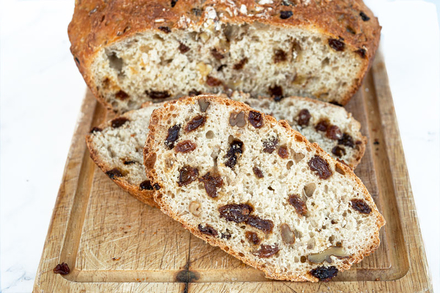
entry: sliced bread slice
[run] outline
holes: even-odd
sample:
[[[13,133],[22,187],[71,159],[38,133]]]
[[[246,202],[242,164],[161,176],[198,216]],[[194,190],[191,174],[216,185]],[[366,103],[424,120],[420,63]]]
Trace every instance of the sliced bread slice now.
[[[155,199],[162,211],[183,224],[191,233],[241,260],[245,263],[265,272],[267,277],[280,280],[309,281],[329,280],[340,271],[346,270],[379,247],[379,231],[385,221],[365,187],[349,167],[333,159],[315,143],[313,144],[283,121],[278,122],[273,117],[259,112],[240,102],[224,98],[207,95],[182,99],[168,103],[153,112],[150,122],[149,133],[144,151],[144,162],[149,180],[160,189],[155,194]]]
[[[365,152],[367,140],[360,132],[361,124],[353,118],[352,114],[348,112],[342,107],[310,98],[294,97],[285,98],[280,100],[269,98],[250,99],[247,94],[234,92],[231,98],[245,103],[257,110],[271,115],[278,120],[286,120],[292,128],[298,131],[303,135],[311,142],[316,142],[320,147],[334,158],[343,162],[354,169],[360,162]]]

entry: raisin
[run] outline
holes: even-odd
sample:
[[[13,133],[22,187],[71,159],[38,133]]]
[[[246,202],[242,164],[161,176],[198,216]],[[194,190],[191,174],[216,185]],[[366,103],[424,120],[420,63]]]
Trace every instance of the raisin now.
[[[204,125],[206,121],[206,117],[201,115],[199,115],[195,117],[190,121],[189,121],[185,127],[185,131],[188,132],[194,131],[195,129],[199,128],[199,127]]]
[[[346,31],[354,35],[356,34],[356,32],[352,27],[348,26],[346,27]]]
[[[366,50],[362,48],[359,49],[354,52],[357,53],[361,58],[365,58],[366,56]]]
[[[341,145],[347,146],[353,148],[354,146],[353,138],[349,135],[346,133],[345,132],[342,136],[342,138],[338,140],[338,144]]]
[[[243,153],[243,142],[239,140],[234,140],[231,144],[229,149],[227,152],[226,156],[227,160],[225,163],[226,166],[230,168],[235,168],[233,167],[237,164],[238,156],[238,155]]]
[[[262,171],[257,167],[253,167],[253,171],[257,178],[263,178],[264,176]]]
[[[80,65],[80,62],[78,58],[76,57],[74,58],[76,63],[79,65]]]
[[[103,130],[101,128],[97,127],[93,127],[90,131],[90,133],[94,134],[93,133],[101,132]]]
[[[219,188],[223,185],[223,181],[220,175],[211,175],[209,171],[207,174],[197,180],[204,183],[204,188],[207,193],[211,198],[215,198],[218,196],[217,193],[217,188]]]
[[[189,166],[183,166],[179,171],[179,179],[178,184],[181,188],[181,186],[185,186],[196,180],[198,176],[198,170],[197,168],[193,168]]]
[[[161,187],[160,186],[158,183],[155,183],[153,186],[154,189],[156,190],[160,190]]]
[[[271,87],[270,86],[269,91],[271,96],[274,97],[282,97],[283,95],[283,90],[281,86],[275,85]]]
[[[123,175],[119,169],[115,168],[114,169],[107,171],[106,174],[110,179],[114,179],[116,177],[122,177]]]
[[[360,15],[363,21],[367,21],[370,20],[370,16],[369,18],[365,13],[361,11],[359,15]]]
[[[332,149],[332,153],[336,156],[340,158],[346,154],[346,152],[344,148],[337,146],[336,146]]]
[[[339,127],[334,125],[329,126],[326,131],[326,136],[331,139],[333,140],[337,140],[341,139],[343,135]]]
[[[220,60],[224,58],[225,56],[219,52],[216,48],[212,49],[211,50],[211,54],[215,59]]]
[[[169,27],[164,26],[160,26],[158,29],[168,34],[169,32],[170,34],[171,30]]]
[[[326,160],[322,159],[320,156],[316,155],[307,163],[312,171],[316,172],[316,174],[319,178],[323,179],[327,179],[332,175],[332,171],[330,169],[329,165]]]
[[[192,142],[189,140],[179,142],[176,146],[175,149],[176,152],[187,153],[192,151],[196,149],[196,144]]]
[[[256,255],[261,258],[268,258],[276,254],[279,250],[278,245],[276,244],[272,245],[261,245],[259,250],[254,253]]]
[[[319,131],[327,131],[327,128],[331,125],[329,125],[328,121],[324,120],[320,120],[322,121],[319,121],[315,127],[316,130]]]
[[[241,223],[246,221],[253,210],[253,209],[250,205],[246,204],[230,204],[223,206],[218,209],[221,218],[224,218],[229,221],[233,221],[237,223]]]
[[[234,64],[233,69],[235,70],[239,70],[243,69],[244,65],[248,62],[248,58],[244,57],[246,58],[244,58],[238,62],[239,63]]]
[[[261,240],[259,238],[257,233],[249,231],[246,231],[245,234],[246,239],[252,243],[252,244],[256,245],[260,244]]]
[[[118,128],[125,124],[125,123],[129,121],[127,118],[123,117],[119,117],[114,119],[111,121],[111,127],[114,128]]]
[[[329,39],[328,42],[330,47],[335,50],[338,51],[344,51],[345,47],[345,43],[340,40],[336,39]]]
[[[273,152],[275,150],[278,143],[278,138],[274,137],[268,139],[263,141],[263,152],[269,153],[269,154]]]
[[[215,237],[219,234],[218,233],[214,228],[207,224],[206,224],[204,228],[200,223],[198,226],[198,228],[201,233],[209,235]]]
[[[276,49],[273,57],[274,63],[278,63],[283,62],[287,60],[287,56],[286,52],[280,49]]]
[[[228,66],[225,64],[220,65],[217,69],[218,72],[219,70],[219,72],[223,70],[223,68],[226,68]]]
[[[167,91],[150,91],[145,93],[152,99],[165,99],[171,96],[171,94]]]
[[[68,264],[63,262],[63,263],[57,265],[53,270],[54,273],[57,274],[66,275],[70,273],[70,269],[68,265]]]
[[[183,54],[191,50],[190,49],[190,48],[184,44],[182,43],[180,43],[178,48],[181,54]]]
[[[327,267],[321,266],[310,271],[311,275],[317,278],[321,281],[328,281],[332,278],[336,276],[338,272],[338,269],[334,266]]]
[[[174,144],[177,140],[179,136],[179,132],[181,127],[180,125],[174,125],[168,129],[168,133],[167,137],[165,141],[165,145],[170,149],[172,149],[174,148]]]
[[[310,119],[311,119],[311,115],[308,109],[303,109],[299,112],[297,122],[298,120],[298,125],[303,126],[308,126]]]
[[[278,154],[281,158],[285,159],[289,157],[289,153],[288,149],[284,146],[281,146],[278,150]]]
[[[274,96],[273,98],[274,102],[279,102],[285,97],[283,96]]]
[[[249,114],[248,119],[251,124],[256,128],[261,128],[263,125],[263,117],[261,113],[254,111],[250,111]]]
[[[226,230],[223,234],[223,231],[221,234],[221,238],[224,239],[228,240],[230,239],[232,235],[230,231],[227,229]]]
[[[294,195],[290,195],[288,199],[289,204],[290,204],[294,207],[296,211],[299,215],[304,216],[307,214],[307,207],[305,203],[300,199],[298,195],[292,194]]]
[[[190,90],[192,91],[189,91],[188,95],[191,97],[193,96],[197,96],[201,94],[201,92],[194,89]]]
[[[115,97],[120,100],[125,100],[130,97],[129,96],[126,92],[125,92],[121,90],[119,91],[115,94]]]
[[[353,209],[354,209],[361,213],[365,214],[369,214],[371,213],[371,209],[370,207],[364,200],[360,199],[352,199],[351,202]]]
[[[136,161],[130,160],[128,161],[124,161],[123,164],[126,165],[131,165],[136,163]]]
[[[272,221],[270,220],[265,220],[253,215],[249,215],[245,222],[247,224],[253,227],[263,231],[265,233],[271,233],[273,229],[274,225]]]
[[[222,81],[220,81],[220,80],[210,76],[208,76],[206,80],[206,84],[210,86],[214,87],[222,85]]]
[[[140,185],[140,190],[153,190],[153,186],[152,186],[150,181],[148,180],[143,181]]]
[[[174,7],[178,1],[179,0],[171,0],[171,7]]]
[[[290,18],[293,14],[293,12],[291,11],[280,11],[280,18],[282,19],[286,19]]]

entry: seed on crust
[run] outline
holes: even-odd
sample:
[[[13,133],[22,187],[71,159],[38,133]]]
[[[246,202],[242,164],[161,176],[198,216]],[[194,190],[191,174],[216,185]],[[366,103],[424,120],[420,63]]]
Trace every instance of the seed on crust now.
[[[261,245],[259,250],[254,253],[257,256],[261,258],[268,258],[276,254],[279,250],[278,245],[276,244],[272,245]]]
[[[253,172],[257,178],[263,178],[264,176],[262,171],[257,167],[253,167]]]
[[[195,117],[190,121],[189,121],[185,127],[185,131],[188,132],[194,131],[196,129],[204,125],[206,121],[206,116],[199,115]]]
[[[294,244],[295,242],[295,235],[294,233],[290,228],[288,224],[282,224],[280,227],[281,237],[284,243],[289,244]]]
[[[229,123],[231,126],[244,127],[246,124],[245,113],[242,111],[238,112],[240,113],[231,112],[229,119]]]
[[[211,226],[207,224],[206,224],[204,228],[200,223],[198,226],[198,230],[202,233],[211,236],[216,237],[218,234],[218,232]]]
[[[248,119],[251,124],[256,128],[261,128],[263,125],[263,117],[261,113],[254,111],[250,111],[249,114]]]
[[[287,148],[288,147],[282,146],[278,149],[278,154],[281,158],[285,159],[289,157],[289,152]]]
[[[175,147],[175,150],[176,152],[187,153],[192,151],[196,149],[196,144],[192,142],[189,140],[179,142]]]
[[[115,168],[114,169],[107,171],[106,174],[110,179],[114,179],[116,177],[122,177],[123,175],[121,171],[119,169]]]
[[[209,102],[204,99],[198,99],[198,102],[200,109],[201,112],[206,112],[206,111],[210,104],[210,102]],[[195,93],[194,94],[194,95],[198,95],[201,93],[199,92]],[[191,97],[191,93],[190,91],[190,95]]]
[[[114,119],[111,121],[111,127],[114,128],[118,128],[125,124],[125,123],[129,121],[127,118],[123,117],[119,117]]]
[[[261,240],[259,238],[257,233],[249,231],[246,231],[245,234],[246,239],[253,244],[256,245],[260,244]]]
[[[142,182],[139,187],[141,191],[142,190],[153,190],[153,186],[151,184],[150,180],[146,180]]]
[[[221,187],[223,185],[223,181],[220,175],[214,175],[216,174],[211,175],[210,172],[209,172],[197,180],[204,183],[204,188],[207,193],[211,198],[215,198],[218,196],[217,193],[217,189]]]
[[[299,112],[297,122],[298,120],[298,125],[303,126],[308,126],[310,119],[311,119],[311,115],[308,109],[303,109]]]
[[[336,39],[329,39],[328,42],[329,46],[336,51],[344,51],[345,47],[345,43],[343,41]]]
[[[327,267],[323,266],[320,266],[310,271],[311,275],[317,278],[321,281],[327,282],[328,281],[332,278],[336,276],[338,272],[338,269],[334,266]]]
[[[327,179],[331,177],[332,173],[329,166],[328,162],[316,154],[308,163],[309,166],[312,171],[321,179]]]
[[[165,141],[165,145],[170,149],[173,149],[175,141],[177,140],[179,136],[179,133],[181,126],[177,124],[168,129],[168,133],[167,137]]]
[[[179,179],[178,184],[180,187],[185,186],[189,184],[197,179],[199,173],[197,168],[193,168],[189,166],[183,166],[179,171]]]
[[[351,201],[351,205],[353,208],[354,209],[361,213],[365,214],[369,214],[371,213],[371,209],[369,205],[362,199],[352,199]]]
[[[289,204],[290,204],[294,207],[296,211],[299,215],[304,216],[307,214],[307,208],[306,204],[302,201],[298,195],[293,194],[289,196],[288,200]]]

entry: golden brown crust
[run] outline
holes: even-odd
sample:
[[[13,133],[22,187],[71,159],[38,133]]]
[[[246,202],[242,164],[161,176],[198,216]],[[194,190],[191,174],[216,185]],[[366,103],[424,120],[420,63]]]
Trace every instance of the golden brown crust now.
[[[305,144],[316,151],[318,155],[324,157],[327,161],[331,161],[346,173],[347,176],[355,180],[358,186],[364,195],[366,200],[372,208],[371,214],[377,219],[376,225],[377,225],[372,245],[346,259],[346,261],[338,271],[343,271],[349,269],[351,265],[360,262],[363,258],[376,250],[380,244],[379,233],[380,228],[385,225],[385,220],[378,210],[370,194],[359,178],[355,175],[351,168],[339,162],[332,158],[315,143],[311,143],[298,132],[291,128],[289,124],[285,121],[281,121],[277,122],[275,118],[260,112],[263,117],[265,126],[267,124],[271,125],[278,124],[282,126],[293,140],[295,136],[302,136]],[[147,177],[153,182],[161,185],[163,184],[154,169],[154,165],[157,155],[153,152],[156,141],[156,136],[160,131],[160,116],[165,116],[175,103],[190,104],[196,103],[198,99],[202,97],[206,101],[214,100],[218,103],[229,105],[242,111],[256,111],[244,103],[214,96],[206,95],[195,97],[184,97],[174,101],[167,103],[162,107],[154,111],[151,118],[149,128],[149,133],[144,150],[144,164],[146,168]],[[218,247],[249,265],[263,271],[267,277],[279,280],[300,281],[308,281],[315,282],[320,281],[309,273],[301,275],[291,273],[279,274],[270,270],[270,269],[239,255],[239,253],[231,249],[218,239],[203,234],[194,227],[190,225],[177,215],[172,210],[163,199],[159,189],[153,196],[162,211],[169,216],[183,224],[183,227],[188,230],[193,234],[210,244]]]
[[[207,7],[213,7],[223,23],[252,23],[256,21],[267,24],[286,28],[300,26],[318,30],[332,38],[343,40],[347,50],[355,51],[364,50],[365,56],[358,55],[363,61],[360,73],[348,94],[341,98],[340,104],[345,105],[360,86],[367,71],[371,64],[379,42],[381,28],[377,19],[366,5],[360,0],[269,0],[273,4],[257,5],[263,1],[247,0],[228,1],[214,0],[140,0],[136,1],[128,0],[76,0],[74,15],[68,29],[72,53],[76,63],[87,84],[96,97],[111,110],[111,106],[101,97],[92,77],[90,69],[93,61],[99,50],[112,44],[141,32],[153,30],[163,33],[158,27],[167,27],[173,30],[202,25],[207,20]],[[290,17],[286,19],[280,17],[280,11],[292,13]],[[247,9],[242,9],[243,4]]]

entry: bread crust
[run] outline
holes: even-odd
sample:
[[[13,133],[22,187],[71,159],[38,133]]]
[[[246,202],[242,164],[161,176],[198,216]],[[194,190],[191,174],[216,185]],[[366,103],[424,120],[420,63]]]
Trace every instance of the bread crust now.
[[[345,105],[359,88],[366,73],[371,64],[379,43],[381,27],[371,11],[361,0],[269,0],[258,6],[264,1],[244,0],[231,1],[213,0],[204,1],[200,0],[140,0],[136,1],[128,0],[77,0],[73,17],[68,29],[68,33],[71,44],[71,50],[75,61],[88,86],[101,103],[111,110],[112,106],[99,94],[99,90],[92,77],[91,66],[98,52],[102,49],[136,34],[151,30],[163,33],[159,28],[165,26],[173,30],[183,30],[189,27],[199,27],[211,20],[207,8],[213,7],[223,23],[237,24],[258,22],[283,28],[300,27],[317,30],[331,38],[338,39],[342,38],[348,50],[354,51],[364,49],[365,57],[358,56],[362,59],[361,68],[355,82],[345,96],[341,97],[340,104]],[[292,11],[292,15],[285,20],[280,17],[280,11]],[[369,18],[368,20],[361,16],[361,12]],[[192,13],[196,9],[202,13]]]
[[[380,243],[379,234],[380,228],[385,225],[385,220],[378,210],[370,194],[359,178],[355,175],[351,168],[339,162],[332,158],[315,143],[311,143],[298,132],[292,129],[286,121],[277,121],[271,116],[260,112],[263,118],[264,124],[272,125],[279,124],[284,128],[288,136],[293,140],[295,136],[300,136],[304,138],[304,143],[327,161],[331,161],[345,172],[345,175],[355,180],[357,186],[365,196],[365,199],[371,208],[371,213],[375,215],[377,229],[374,233],[374,238],[370,247],[366,247],[363,251],[359,251],[347,259],[345,263],[339,267],[339,271],[343,271],[349,269],[351,265],[359,262],[377,249]],[[255,110],[243,103],[210,95],[194,97],[184,97],[166,104],[153,112],[150,122],[148,135],[144,150],[144,162],[148,179],[161,186],[164,185],[154,169],[154,165],[156,158],[156,154],[152,151],[156,143],[157,136],[160,132],[160,116],[164,116],[176,103],[186,104],[195,104],[200,97],[209,102],[214,101],[217,103],[228,105],[237,110],[246,112]],[[313,276],[309,272],[305,274],[296,274],[289,272],[281,274],[274,271],[267,267],[239,255],[239,252],[233,250],[217,238],[210,237],[204,234],[174,213],[170,206],[163,200],[159,189],[154,195],[155,200],[164,213],[181,223],[183,227],[199,238],[214,246],[217,246],[227,253],[232,255],[247,264],[264,272],[266,277],[279,280],[319,282],[319,279]]]

